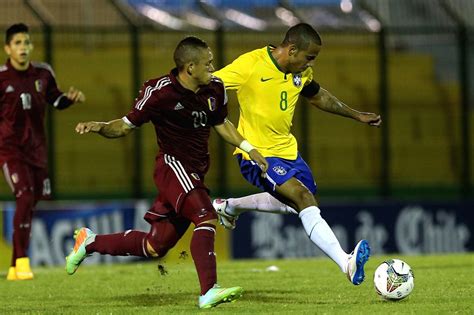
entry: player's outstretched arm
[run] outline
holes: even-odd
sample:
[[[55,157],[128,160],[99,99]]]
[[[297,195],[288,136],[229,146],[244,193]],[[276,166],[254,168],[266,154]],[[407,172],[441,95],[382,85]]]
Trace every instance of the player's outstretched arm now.
[[[82,122],[78,123],[75,129],[77,133],[81,134],[93,132],[93,133],[97,133],[107,138],[116,138],[125,136],[133,130],[132,128],[121,119],[117,119],[107,122],[97,122],[93,121],[87,122]]]
[[[353,109],[348,106],[339,100],[328,91],[321,87],[318,93],[309,99],[310,104],[324,111],[350,118],[354,119],[360,122],[370,124],[368,125],[379,127],[382,122],[380,115],[374,113],[364,112],[360,112]]]
[[[232,122],[227,119],[225,119],[224,123],[214,126],[214,128],[219,135],[228,143],[236,147],[238,147],[249,154],[250,158],[258,164],[264,173],[265,173],[268,168],[268,163],[265,158],[261,155],[259,151],[252,146],[247,140],[245,140],[235,127]]]

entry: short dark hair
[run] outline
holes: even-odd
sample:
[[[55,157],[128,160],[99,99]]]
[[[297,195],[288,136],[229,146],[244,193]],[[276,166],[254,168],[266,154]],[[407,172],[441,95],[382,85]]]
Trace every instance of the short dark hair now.
[[[293,43],[298,49],[304,50],[308,48],[311,42],[318,45],[322,45],[322,40],[320,34],[310,25],[306,23],[299,23],[289,28],[285,35],[285,37],[281,45],[281,46],[285,47]]]
[[[193,36],[189,36],[180,41],[176,48],[174,52],[174,61],[178,70],[182,69],[186,63],[193,61],[194,62],[198,61],[201,53],[201,49],[208,49],[209,47],[207,43],[203,40],[197,37]]]
[[[17,23],[19,24],[14,24],[9,27],[6,31],[5,36],[5,44],[8,45],[9,45],[10,42],[15,34],[20,33],[29,33],[29,29],[27,25],[23,23]]]

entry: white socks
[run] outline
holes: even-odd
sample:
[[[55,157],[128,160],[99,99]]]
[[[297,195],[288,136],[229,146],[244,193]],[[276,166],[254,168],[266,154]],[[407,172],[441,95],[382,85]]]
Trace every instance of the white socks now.
[[[347,263],[349,256],[341,247],[335,235],[325,220],[321,217],[319,208],[315,206],[311,206],[302,210],[299,215],[305,230],[312,242],[316,245],[335,262],[338,264],[342,272],[346,273],[347,269]]]
[[[297,214],[297,212],[292,208],[281,202],[270,194],[265,192],[251,195],[238,198],[232,198],[226,199],[228,203],[228,207],[226,210],[227,213],[233,215],[239,215],[244,212],[251,211],[255,210],[261,212],[273,213],[282,214]]]
[[[320,215],[320,209],[316,206],[311,206],[302,210],[299,215],[305,230],[312,242],[334,261],[338,264],[342,272],[346,273],[347,267],[347,263],[349,256],[341,247],[335,235],[328,224]],[[237,198],[227,198],[228,206],[225,211],[231,215],[237,216],[244,212],[255,210],[261,212],[283,214],[298,214],[294,209],[281,202],[269,193],[265,192]]]

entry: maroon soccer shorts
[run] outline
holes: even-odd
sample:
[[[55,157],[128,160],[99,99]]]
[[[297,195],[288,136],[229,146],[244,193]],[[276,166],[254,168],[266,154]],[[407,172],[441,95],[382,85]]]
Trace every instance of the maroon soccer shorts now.
[[[51,188],[49,176],[46,168],[39,168],[17,160],[9,160],[2,165],[2,169],[6,180],[16,198],[19,197],[23,191],[29,190],[34,192],[35,198],[36,200],[45,199],[49,199],[51,194]]]
[[[200,194],[194,194],[190,197],[197,199],[192,204],[200,209],[204,208],[209,209],[213,209],[208,193],[208,189],[205,185],[202,176],[197,174],[186,171],[182,163],[173,157],[167,154],[162,154],[157,158],[155,167],[154,180],[159,192],[152,207],[144,217],[150,223],[154,221],[179,214],[183,201],[190,191],[196,190],[200,190]]]

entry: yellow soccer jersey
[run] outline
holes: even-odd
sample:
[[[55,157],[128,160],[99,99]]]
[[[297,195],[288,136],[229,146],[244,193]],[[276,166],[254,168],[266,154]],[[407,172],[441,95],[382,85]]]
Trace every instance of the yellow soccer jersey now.
[[[242,55],[227,66],[215,72],[214,75],[222,79],[227,89],[236,91],[240,107],[240,116],[237,130],[265,157],[277,157],[292,160],[296,159],[298,150],[296,139],[290,132],[296,104],[300,93],[304,86],[313,80],[312,69],[308,68],[300,74],[286,74],[279,69],[278,65],[271,55],[273,47],[268,46]],[[239,148],[233,154],[243,153]],[[244,158],[249,159],[248,155],[244,153]]]

